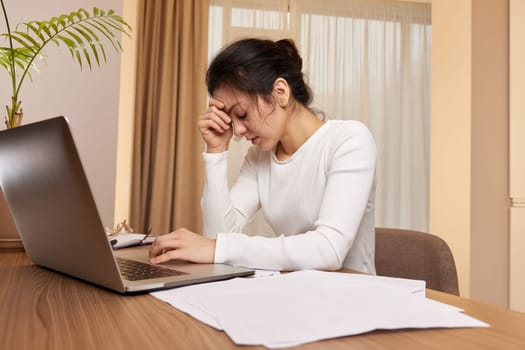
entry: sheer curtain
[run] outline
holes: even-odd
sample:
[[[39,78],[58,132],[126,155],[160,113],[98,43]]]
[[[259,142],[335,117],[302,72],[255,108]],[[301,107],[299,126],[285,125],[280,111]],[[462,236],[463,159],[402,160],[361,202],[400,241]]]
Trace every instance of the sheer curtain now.
[[[275,0],[271,1],[229,0],[210,0],[209,53],[211,58],[222,45],[240,37],[251,36],[277,38],[290,37],[294,39],[304,59],[304,70],[314,93],[313,107],[323,112],[327,119],[353,119],[362,121],[372,130],[378,149],[376,208],[376,226],[387,226],[428,231],[430,84],[431,10],[430,4],[385,0]],[[248,143],[232,144],[230,155],[230,180],[235,179]],[[268,230],[261,218],[256,218],[251,229],[260,234]]]

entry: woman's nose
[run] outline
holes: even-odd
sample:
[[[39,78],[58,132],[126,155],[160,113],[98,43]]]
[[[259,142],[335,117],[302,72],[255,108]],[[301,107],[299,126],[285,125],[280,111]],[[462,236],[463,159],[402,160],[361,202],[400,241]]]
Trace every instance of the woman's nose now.
[[[246,131],[246,129],[242,122],[238,121],[235,122],[233,121],[232,120],[234,138],[235,137],[242,137],[243,135]]]

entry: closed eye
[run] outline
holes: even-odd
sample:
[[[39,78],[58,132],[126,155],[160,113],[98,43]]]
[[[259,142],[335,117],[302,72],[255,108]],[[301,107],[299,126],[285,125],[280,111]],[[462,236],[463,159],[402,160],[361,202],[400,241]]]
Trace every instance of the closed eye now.
[[[241,119],[241,120],[246,118],[247,117],[247,113],[244,114],[237,117],[240,119]]]

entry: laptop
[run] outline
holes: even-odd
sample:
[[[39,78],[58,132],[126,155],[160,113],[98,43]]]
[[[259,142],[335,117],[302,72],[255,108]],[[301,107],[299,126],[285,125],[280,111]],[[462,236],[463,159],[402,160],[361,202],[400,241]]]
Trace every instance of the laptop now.
[[[120,293],[136,293],[252,275],[254,270],[222,264],[196,264],[183,261],[174,261],[159,265],[148,264],[148,249],[129,248],[114,251],[106,235],[66,118],[57,117],[0,132],[0,184],[28,257],[36,264]],[[134,268],[144,271],[140,276],[135,275]],[[130,268],[124,265],[135,265]]]

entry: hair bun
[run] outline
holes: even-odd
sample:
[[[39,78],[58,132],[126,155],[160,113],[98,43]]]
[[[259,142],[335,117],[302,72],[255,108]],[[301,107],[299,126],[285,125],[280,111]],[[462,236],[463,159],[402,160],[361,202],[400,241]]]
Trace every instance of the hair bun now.
[[[277,78],[282,78],[286,80],[290,88],[293,99],[306,107],[311,103],[312,93],[305,81],[302,69],[302,60],[293,40],[289,39],[284,39],[277,41],[259,38],[245,38],[234,42],[223,48],[214,58],[210,64],[206,76],[206,84],[211,97],[219,87],[227,87],[244,92],[253,97],[261,96],[269,100],[273,97],[274,85]]]
[[[292,39],[286,38],[287,39],[282,39],[276,42],[277,46],[285,51],[287,56],[289,57],[294,64],[295,68],[300,72],[302,69],[302,59],[299,53],[294,41]]]

